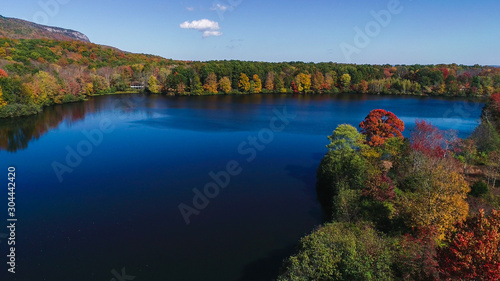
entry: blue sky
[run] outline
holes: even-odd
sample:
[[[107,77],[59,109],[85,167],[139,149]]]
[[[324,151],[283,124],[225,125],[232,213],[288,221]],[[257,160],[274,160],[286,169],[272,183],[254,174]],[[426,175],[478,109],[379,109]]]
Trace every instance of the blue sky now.
[[[336,0],[303,1],[293,0],[218,0],[214,1],[194,0],[167,1],[151,0],[136,1],[124,0],[105,1],[49,0],[17,0],[13,1],[3,1],[0,14],[7,17],[14,17],[45,24],[78,30],[86,34],[92,42],[116,47],[126,51],[155,54],[168,58],[187,60],[215,60],[232,59],[262,61],[344,62],[378,64],[429,64],[446,63],[500,65],[500,0],[471,1],[459,0],[452,1],[418,0],[360,0],[356,1]],[[383,15],[378,21],[373,14]]]

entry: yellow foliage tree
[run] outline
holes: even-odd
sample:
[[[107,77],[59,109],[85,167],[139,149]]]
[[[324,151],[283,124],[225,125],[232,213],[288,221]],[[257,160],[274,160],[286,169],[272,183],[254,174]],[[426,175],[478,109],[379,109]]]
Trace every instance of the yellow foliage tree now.
[[[340,81],[344,91],[348,91],[351,84],[351,76],[348,74],[343,74],[340,79]]]
[[[212,73],[209,74],[205,81],[205,83],[203,86],[204,89],[210,93],[215,94],[219,93],[218,92],[217,87],[218,89],[216,74],[212,72]]]
[[[240,78],[238,86],[242,92],[248,92],[250,89],[250,83],[249,79],[247,75],[243,73],[241,73],[240,76]]]
[[[158,85],[158,81],[156,77],[152,75],[151,75],[148,80],[148,89],[151,93],[156,94],[158,94],[160,91],[160,86]]]
[[[220,90],[226,94],[230,93],[232,89],[231,86],[231,82],[229,78],[230,77],[224,76],[226,77],[221,78],[219,82],[219,86]]]
[[[255,74],[253,75],[254,89],[254,93],[260,93],[262,90],[262,84],[261,80],[257,74]]]
[[[302,92],[310,90],[311,86],[311,76],[310,74],[300,73],[295,78],[295,82],[298,88],[298,92]]]
[[[8,104],[7,103],[7,102],[3,100],[3,94],[1,86],[0,87],[0,107],[2,107]]]
[[[445,162],[442,161],[436,164],[428,164],[421,162],[417,165],[423,165],[423,168],[416,172],[418,180],[414,187],[417,189],[413,192],[406,192],[401,198],[400,205],[404,213],[408,216],[411,227],[435,227],[441,241],[444,237],[446,232],[452,230],[455,222],[465,219],[468,213],[469,206],[465,200],[470,189],[462,175]],[[418,158],[415,163],[419,162]]]

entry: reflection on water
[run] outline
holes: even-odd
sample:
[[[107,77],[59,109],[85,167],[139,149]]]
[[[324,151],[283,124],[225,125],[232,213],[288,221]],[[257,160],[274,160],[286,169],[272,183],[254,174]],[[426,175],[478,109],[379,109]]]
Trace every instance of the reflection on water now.
[[[294,112],[299,114],[302,120],[288,129],[297,133],[328,134],[332,125],[321,121],[332,119],[345,120],[340,123],[350,123],[355,125],[374,107],[369,104],[376,103],[376,107],[392,110],[405,122],[407,128],[411,129],[417,119],[424,119],[443,129],[455,129],[461,132],[461,137],[466,136],[477,124],[477,115],[483,103],[446,98],[385,97],[354,94],[350,95],[262,95],[183,97],[172,97],[132,95],[93,97],[87,101],[48,107],[39,115],[13,119],[0,119],[0,151],[14,152],[27,148],[30,142],[36,140],[52,129],[58,128],[63,122],[69,126],[91,114],[106,112],[101,118],[119,118],[123,120],[125,114],[137,124],[158,128],[182,129],[186,130],[210,132],[250,131],[254,129],[265,127],[267,120],[264,111],[272,107],[290,105],[294,107]],[[180,109],[190,109],[189,114]],[[414,106],[419,105],[422,110]]]
[[[93,112],[95,109],[95,101],[81,102],[71,104],[54,106],[45,110],[41,113],[37,115],[27,117],[11,119],[6,119],[0,120],[0,151],[5,150],[11,152],[15,152],[28,147],[29,142],[36,140],[49,131],[49,130],[57,128],[63,121],[70,123],[83,119],[88,112]]]

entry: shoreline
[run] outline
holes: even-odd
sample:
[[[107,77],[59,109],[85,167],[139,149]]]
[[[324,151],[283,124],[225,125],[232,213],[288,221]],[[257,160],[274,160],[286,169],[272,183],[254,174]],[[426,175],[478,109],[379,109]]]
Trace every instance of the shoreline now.
[[[0,107],[0,120],[10,120],[37,115],[43,112],[47,108],[59,105],[88,101],[88,98],[93,97],[119,95],[125,95],[142,94],[150,96],[184,97],[218,96],[240,96],[263,95],[278,95],[301,96],[335,96],[342,95],[346,96],[353,95],[379,96],[390,97],[417,97],[424,98],[469,99],[481,102],[486,102],[489,97],[481,96],[449,95],[437,94],[397,94],[375,93],[343,92],[345,93],[292,93],[272,92],[250,93],[237,92],[225,93],[204,93],[200,95],[188,93],[189,94],[176,94],[172,93],[162,94],[155,94],[144,91],[120,91],[109,93],[89,95],[89,96],[82,98],[45,106],[21,104],[12,104],[11,107],[17,107],[13,110],[29,110],[24,112],[17,113],[19,114],[3,116],[5,113],[1,111],[5,109]]]

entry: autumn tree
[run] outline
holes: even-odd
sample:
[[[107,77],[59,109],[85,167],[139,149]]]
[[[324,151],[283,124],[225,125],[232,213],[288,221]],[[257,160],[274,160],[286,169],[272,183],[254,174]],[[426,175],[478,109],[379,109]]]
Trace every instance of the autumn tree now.
[[[323,73],[319,71],[315,71],[312,77],[312,89],[316,92],[318,93],[322,91],[325,86],[325,79]]]
[[[262,84],[261,80],[257,74],[254,74],[253,77],[254,86],[253,91],[255,93],[260,93],[262,90]]]
[[[446,156],[446,154],[451,147],[458,144],[458,139],[453,131],[443,131],[438,128],[430,123],[422,120],[422,121],[417,120],[416,125],[411,134],[411,147],[415,150],[423,153],[428,156],[441,158]]]
[[[8,74],[2,69],[0,69],[0,78],[3,77],[8,77]]]
[[[239,89],[243,92],[248,92],[250,89],[250,81],[247,75],[243,73],[241,73],[238,85]]]
[[[265,89],[268,91],[273,91],[274,89],[274,80],[276,79],[275,75],[276,76],[274,72],[270,71],[271,72],[268,72],[265,84]]]
[[[441,159],[434,159],[419,152],[412,152],[408,157],[408,163],[410,163],[406,168],[402,167],[397,167],[400,169],[407,169],[408,174],[402,179],[399,188],[403,191],[399,199],[398,205],[401,213],[407,220],[408,226],[413,227],[426,228],[435,227],[439,239],[443,239],[446,232],[452,230],[455,222],[465,219],[468,213],[469,207],[465,200],[470,189],[462,174],[459,173],[454,159],[447,158]]]
[[[402,132],[404,131],[405,127],[404,123],[397,116],[391,112],[381,109],[377,109],[371,111],[367,117],[361,122],[359,126],[361,129],[362,134],[366,135],[366,140],[370,146],[380,146],[384,144],[385,140],[394,137],[403,138]]]
[[[3,96],[3,94],[1,86],[0,87],[0,107],[2,107],[8,104],[6,103],[8,102],[4,101]]]
[[[458,222],[455,226],[455,230],[448,233],[445,240],[446,246],[438,249],[438,257],[440,273],[443,278],[447,280],[500,280],[500,212],[495,210],[488,216],[485,215],[484,210],[480,210],[479,214],[469,218],[462,222]]]
[[[325,88],[329,90],[334,89],[332,88],[336,87],[337,79],[337,74],[335,71],[331,71],[327,73],[326,72],[325,79]]]
[[[204,89],[210,93],[214,94],[218,93],[217,86],[217,79],[216,74],[212,72],[212,73],[209,74],[205,81],[205,83],[203,86]]]
[[[343,91],[348,91],[350,87],[351,83],[351,76],[348,74],[343,74],[340,78],[340,82]]]
[[[230,93],[232,89],[231,88],[231,82],[229,78],[230,77],[224,76],[226,77],[221,78],[219,82],[219,86],[220,90],[226,94]]]
[[[148,91],[154,94],[158,94],[160,91],[160,86],[158,85],[158,81],[156,77],[152,75],[151,75],[148,80],[148,84],[147,87]]]

